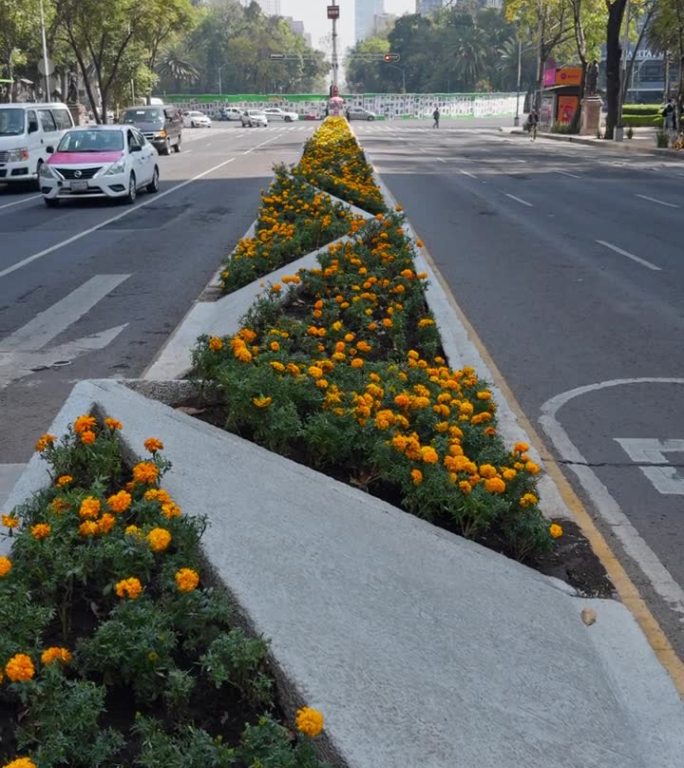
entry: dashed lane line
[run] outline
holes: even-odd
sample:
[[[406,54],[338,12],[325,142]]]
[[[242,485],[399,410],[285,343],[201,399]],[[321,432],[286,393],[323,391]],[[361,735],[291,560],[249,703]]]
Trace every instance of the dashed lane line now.
[[[523,199],[509,193],[505,193],[506,196],[515,201],[525,206],[529,207],[533,207],[535,206],[531,203]]]
[[[41,197],[41,195],[34,195],[27,198],[22,198],[22,199],[1,205],[0,206],[0,210],[8,208],[37,199]]]
[[[596,240],[596,243],[630,259],[654,271],[661,271],[661,267],[658,266],[627,251],[606,241],[600,240]]]
[[[676,204],[665,201],[645,195],[641,194],[635,194],[635,196],[642,199],[665,207],[674,208],[679,208],[680,206]]]

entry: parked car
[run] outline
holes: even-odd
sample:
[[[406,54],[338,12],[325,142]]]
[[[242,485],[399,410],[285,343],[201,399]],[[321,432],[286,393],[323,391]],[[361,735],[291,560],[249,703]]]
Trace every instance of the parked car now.
[[[299,114],[299,119],[303,121],[317,121],[323,118],[320,115],[312,111],[307,112]]]
[[[17,103],[15,104],[0,104],[0,181],[12,183],[38,181],[40,167],[49,159],[45,146],[58,144],[65,131],[74,125],[70,111],[64,103]]]
[[[350,106],[345,110],[345,114],[348,120],[360,120],[373,121],[377,119],[377,115],[373,112],[362,107],[356,106]]]
[[[50,158],[41,166],[39,182],[45,204],[49,207],[55,207],[64,199],[104,198],[124,198],[129,204],[135,201],[139,189],[144,188],[153,193],[159,190],[158,153],[137,128],[130,125],[104,125],[84,128],[74,128],[65,132],[56,149],[52,146],[46,147]]]
[[[264,112],[259,110],[244,110],[241,116],[242,126],[257,127],[261,126],[266,127],[268,126],[268,118]]]
[[[284,110],[280,108],[272,107],[274,108],[267,108],[263,110],[264,114],[267,116],[268,120],[281,120],[285,122],[292,122],[299,119],[298,113]]]
[[[211,128],[212,122],[208,116],[199,111],[190,111],[183,114],[183,123],[185,127],[196,128],[204,127]]]
[[[171,105],[162,106],[145,106],[129,107],[124,110],[118,124],[134,125],[157,150],[160,154],[169,155],[172,149],[178,153],[181,148],[183,123],[180,112],[177,108]]]

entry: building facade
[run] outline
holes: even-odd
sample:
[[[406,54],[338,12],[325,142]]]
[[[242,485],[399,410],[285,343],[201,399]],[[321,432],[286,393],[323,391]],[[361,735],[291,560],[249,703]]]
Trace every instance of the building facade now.
[[[374,33],[375,17],[384,15],[384,0],[355,0],[355,38],[356,42],[371,37]]]

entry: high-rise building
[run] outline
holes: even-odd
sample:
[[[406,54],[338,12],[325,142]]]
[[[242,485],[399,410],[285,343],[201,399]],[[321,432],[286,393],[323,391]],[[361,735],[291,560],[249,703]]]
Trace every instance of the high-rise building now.
[[[375,16],[384,14],[384,0],[355,0],[355,37],[357,42],[374,35],[374,22]]]
[[[416,0],[416,13],[418,14],[427,15],[443,7],[444,3],[444,0]]]

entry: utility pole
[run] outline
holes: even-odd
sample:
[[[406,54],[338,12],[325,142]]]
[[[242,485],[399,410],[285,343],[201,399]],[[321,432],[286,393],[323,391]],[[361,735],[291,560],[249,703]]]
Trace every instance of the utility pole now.
[[[332,21],[332,85],[336,95],[339,87],[338,76],[339,61],[338,58],[338,42],[337,23],[340,13],[340,9],[337,4],[337,0],[331,0],[331,4],[327,8],[327,18]]]
[[[516,100],[516,111],[514,119],[514,126],[518,128],[520,121],[519,102],[520,98],[522,63],[522,42],[520,36],[520,32],[518,29],[517,39],[518,37],[517,66],[517,77]]]
[[[624,135],[623,110],[624,103],[627,93],[627,58],[629,43],[630,0],[626,0],[624,19],[625,24],[623,36],[620,65],[620,87],[618,97],[617,124],[615,128],[614,140],[619,142],[623,141]]]
[[[46,32],[44,14],[43,0],[40,0],[40,16],[42,41],[43,57],[43,62],[45,82],[45,102],[51,102],[50,89],[50,73],[48,56],[47,51]]]

